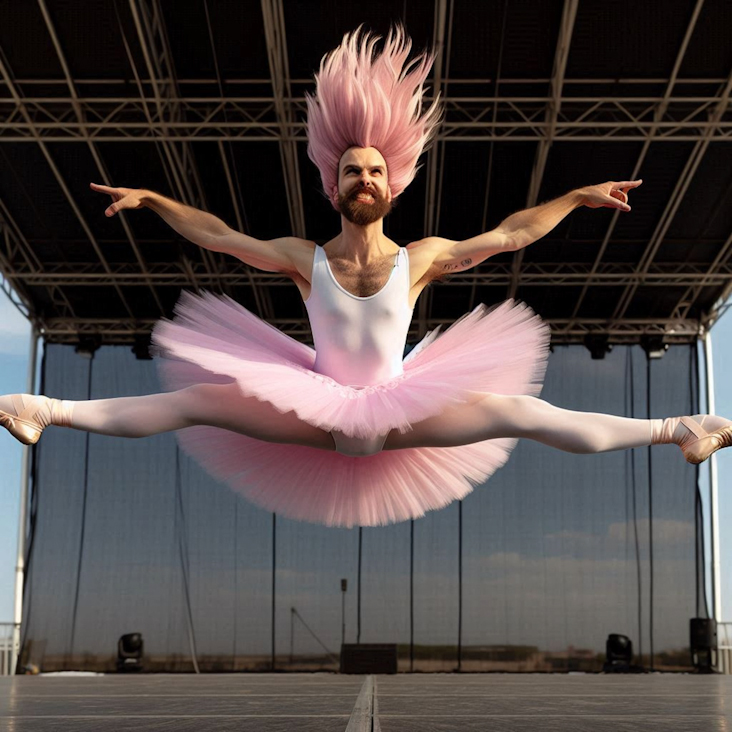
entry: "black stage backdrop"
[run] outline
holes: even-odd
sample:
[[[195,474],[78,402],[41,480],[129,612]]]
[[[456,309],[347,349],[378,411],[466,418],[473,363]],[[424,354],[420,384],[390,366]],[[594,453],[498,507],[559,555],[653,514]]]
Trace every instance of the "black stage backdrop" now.
[[[173,671],[204,671],[337,669],[342,629],[341,577],[349,580],[345,600],[345,641],[398,643],[400,671],[511,671],[600,670],[608,633],[622,633],[632,638],[637,664],[656,669],[688,669],[688,621],[692,616],[705,616],[701,522],[696,469],[686,464],[675,445],[581,457],[522,440],[505,468],[463,501],[419,520],[386,527],[344,530],[291,521],[256,508],[211,478],[177,449],[173,434],[131,441],[55,428],[46,432],[35,454],[21,665],[34,662],[44,671],[67,669],[113,670],[119,636],[133,631],[144,634],[146,670]],[[662,359],[649,362],[640,347],[617,347],[602,361],[593,361],[584,347],[555,347],[542,397],[562,407],[643,417],[696,413],[698,388],[695,347],[672,347]],[[153,362],[136,360],[127,347],[104,347],[91,360],[76,354],[73,347],[53,345],[44,350],[44,393],[72,400],[150,393],[159,389]]]

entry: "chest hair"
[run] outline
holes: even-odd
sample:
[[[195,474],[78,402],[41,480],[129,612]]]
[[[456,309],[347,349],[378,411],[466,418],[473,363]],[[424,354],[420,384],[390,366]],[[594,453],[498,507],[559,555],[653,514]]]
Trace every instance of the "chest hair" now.
[[[377,293],[384,287],[390,276],[395,263],[395,255],[391,255],[365,266],[360,266],[348,261],[337,259],[328,260],[334,275],[341,286],[351,293],[359,297],[368,297]]]

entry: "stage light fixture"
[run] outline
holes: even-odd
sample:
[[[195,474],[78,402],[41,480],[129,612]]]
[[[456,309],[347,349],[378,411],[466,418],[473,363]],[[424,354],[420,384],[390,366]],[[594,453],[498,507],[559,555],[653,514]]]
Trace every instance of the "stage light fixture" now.
[[[612,350],[612,345],[609,344],[609,334],[594,334],[590,333],[585,336],[584,340],[584,344],[591,354],[591,358],[594,360],[600,360],[604,359],[606,354]]]
[[[150,354],[151,340],[150,334],[141,334],[135,336],[133,345],[131,349],[137,360],[152,360],[152,355]]]
[[[641,336],[641,345],[649,359],[661,359],[670,346],[664,342],[664,336],[660,334],[645,334]]]
[[[94,355],[101,345],[101,337],[95,333],[90,335],[80,335],[78,342],[75,348],[75,352],[82,357],[92,359]]]
[[[696,671],[700,673],[713,673],[716,665],[717,643],[717,625],[715,619],[705,618],[690,618],[690,646],[692,663]]]
[[[142,670],[142,659],[144,651],[144,643],[141,633],[132,633],[121,636],[118,642],[117,672],[138,671]]]
[[[642,670],[639,667],[632,665],[633,653],[633,646],[630,638],[621,634],[610,634],[606,641],[606,660],[603,666],[603,672],[608,673],[636,673]]]

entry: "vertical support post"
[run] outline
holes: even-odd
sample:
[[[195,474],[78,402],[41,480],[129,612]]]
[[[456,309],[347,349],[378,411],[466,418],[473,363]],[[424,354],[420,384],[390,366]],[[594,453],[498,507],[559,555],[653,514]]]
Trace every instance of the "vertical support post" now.
[[[290,625],[290,652],[289,663],[291,667],[294,662],[294,636],[295,628],[294,624],[295,620],[295,608],[291,606]]]
[[[462,671],[462,632],[463,610],[463,501],[460,500],[458,506],[458,565],[458,629],[457,654],[457,672]]]
[[[272,564],[271,605],[271,670],[274,671],[276,664],[276,572],[276,530],[277,526],[276,519],[276,513],[272,513]]]
[[[650,444],[647,448],[648,462],[648,517],[649,539],[648,543],[649,559],[649,622],[650,670],[654,672],[654,604],[655,600],[654,587],[654,567],[653,520],[654,516],[653,509],[653,449]],[[651,420],[651,358],[647,354],[646,363],[646,388],[647,418]]]
[[[347,588],[347,579],[342,577],[341,582],[342,604],[342,634],[341,645],[342,647],[345,643],[346,624],[345,617],[345,603]]]
[[[357,644],[361,644],[361,587],[362,565],[362,549],[363,529],[359,525],[358,542],[358,560],[357,583]]]
[[[414,672],[414,520],[410,520],[410,672]]]
[[[23,448],[18,533],[15,581],[14,615],[13,640],[11,658],[11,676],[16,673],[20,650],[20,629],[22,620],[25,562],[27,514],[30,486],[30,469],[32,453],[31,447],[27,446]],[[38,333],[33,326],[31,333],[27,379],[27,393],[35,393],[35,382],[38,340]]]
[[[710,480],[710,492],[709,496],[710,506],[711,541],[712,603],[712,614],[717,623],[722,622],[721,601],[721,580],[720,567],[719,528],[718,477],[716,454],[713,454],[709,460]],[[704,338],[705,366],[706,370],[707,412],[711,414],[715,413],[715,401],[712,341],[710,331],[706,331]]]

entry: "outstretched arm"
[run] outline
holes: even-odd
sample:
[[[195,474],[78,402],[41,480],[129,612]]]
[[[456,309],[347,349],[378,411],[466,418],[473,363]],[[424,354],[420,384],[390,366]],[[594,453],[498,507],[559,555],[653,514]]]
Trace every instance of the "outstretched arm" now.
[[[436,237],[430,237],[422,242],[434,257],[432,267],[435,276],[468,269],[500,252],[516,251],[525,247],[546,235],[573,210],[583,205],[591,208],[608,207],[630,212],[628,201],[628,191],[641,185],[642,180],[609,182],[572,191],[558,198],[538,206],[515,213],[505,219],[496,229],[464,241],[453,241]]]
[[[275,272],[291,273],[300,269],[299,262],[303,241],[294,237],[286,237],[269,241],[261,241],[232,229],[216,216],[183,204],[152,191],[143,189],[114,188],[91,183],[92,190],[110,195],[114,201],[104,212],[109,218],[122,210],[147,207],[156,212],[179,234],[205,249],[230,254],[259,269]]]

